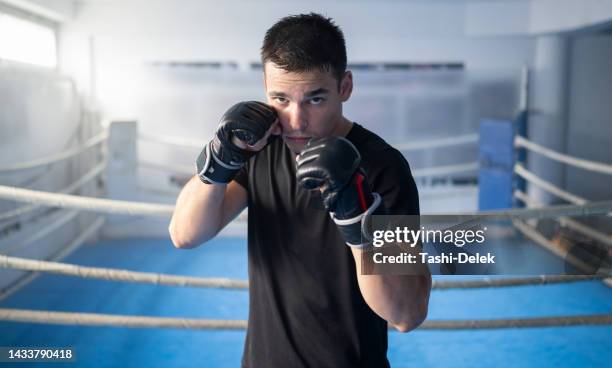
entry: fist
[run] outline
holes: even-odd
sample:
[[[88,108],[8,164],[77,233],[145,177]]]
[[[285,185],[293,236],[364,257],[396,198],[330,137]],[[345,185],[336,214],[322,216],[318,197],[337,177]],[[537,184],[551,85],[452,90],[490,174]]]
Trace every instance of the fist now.
[[[348,187],[359,167],[361,160],[360,154],[351,142],[341,137],[328,137],[310,140],[297,158],[297,181],[304,189],[320,189],[325,207],[331,212],[336,212],[338,208],[338,203],[342,196],[344,190]]]
[[[263,103],[256,101],[239,102],[230,108],[222,117],[213,142],[213,150],[218,154],[218,158],[227,163],[243,163],[257,151],[261,150],[267,143],[270,134],[277,125],[277,113],[273,108]]]
[[[386,212],[382,203],[380,195],[371,191],[364,172],[360,167],[361,157],[355,146],[345,138],[337,137],[325,137],[327,138],[311,139],[297,158],[297,169],[296,174],[298,182],[304,189],[320,189],[324,205],[331,215],[347,245],[358,248],[364,248],[370,245],[371,236],[366,230],[365,222],[372,214],[382,214]]]
[[[196,160],[196,165],[199,178],[205,183],[225,184],[230,182],[247,160],[266,145],[270,136],[274,130],[278,129],[277,113],[273,108],[263,103],[255,101],[250,101],[239,103],[231,107],[223,116],[213,138],[204,148]]]

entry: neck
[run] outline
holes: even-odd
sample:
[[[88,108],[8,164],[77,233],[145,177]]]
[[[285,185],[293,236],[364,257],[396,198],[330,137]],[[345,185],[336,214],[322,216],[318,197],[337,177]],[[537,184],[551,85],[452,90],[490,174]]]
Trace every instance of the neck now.
[[[349,132],[351,129],[353,125],[354,124],[343,116],[342,115],[341,120],[337,125],[336,128],[333,133],[333,135],[341,137],[345,137]]]

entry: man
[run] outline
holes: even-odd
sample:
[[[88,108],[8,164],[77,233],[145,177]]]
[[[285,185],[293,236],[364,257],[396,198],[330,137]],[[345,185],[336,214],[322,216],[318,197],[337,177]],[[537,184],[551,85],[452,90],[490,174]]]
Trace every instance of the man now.
[[[400,153],[374,134],[343,117],[341,104],[349,99],[353,86],[351,71],[346,71],[346,52],[343,33],[332,21],[317,14],[284,17],[267,31],[261,52],[268,105],[256,102],[241,102],[226,112],[214,137],[197,159],[198,173],[182,190],[169,229],[173,243],[180,248],[192,248],[211,239],[248,205],[248,239],[250,302],[248,329],[242,365],[249,368],[300,367],[389,367],[386,357],[388,324],[403,332],[416,328],[426,318],[431,282],[430,273],[420,276],[361,275],[361,253],[372,246],[361,231],[361,223],[374,214],[419,214],[418,195],[408,164]]]

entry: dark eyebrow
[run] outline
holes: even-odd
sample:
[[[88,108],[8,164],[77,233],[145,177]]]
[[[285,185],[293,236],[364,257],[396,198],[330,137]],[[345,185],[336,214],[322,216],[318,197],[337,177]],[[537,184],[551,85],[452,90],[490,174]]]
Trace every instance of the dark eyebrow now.
[[[307,97],[311,97],[317,95],[329,93],[329,90],[325,88],[318,88],[318,89],[311,91],[308,92],[304,95]],[[283,92],[275,91],[272,91],[268,92],[269,97],[270,96],[283,97],[288,97],[286,96],[288,95]]]
[[[318,88],[318,89],[308,92],[304,95],[307,97],[311,97],[317,95],[329,93],[329,90],[324,88]]]

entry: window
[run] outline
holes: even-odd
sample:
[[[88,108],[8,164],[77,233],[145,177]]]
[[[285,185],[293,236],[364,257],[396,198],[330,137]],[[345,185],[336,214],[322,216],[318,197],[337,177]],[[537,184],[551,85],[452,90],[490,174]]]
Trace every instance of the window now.
[[[56,36],[53,28],[39,24],[7,14],[0,13],[0,59],[16,61],[36,65],[54,68],[57,64]]]

